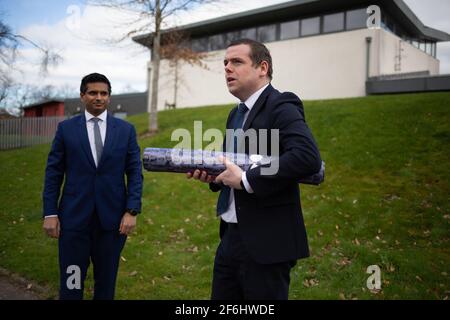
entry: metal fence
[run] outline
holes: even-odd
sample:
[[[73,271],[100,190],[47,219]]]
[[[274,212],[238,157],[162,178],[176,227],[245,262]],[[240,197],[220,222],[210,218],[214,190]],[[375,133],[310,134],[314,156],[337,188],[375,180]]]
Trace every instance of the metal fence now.
[[[40,117],[34,118],[28,117],[30,118],[4,119],[0,119],[0,150],[2,150],[27,147],[39,144],[49,143],[53,140],[57,127],[58,123],[67,118],[65,117]]]

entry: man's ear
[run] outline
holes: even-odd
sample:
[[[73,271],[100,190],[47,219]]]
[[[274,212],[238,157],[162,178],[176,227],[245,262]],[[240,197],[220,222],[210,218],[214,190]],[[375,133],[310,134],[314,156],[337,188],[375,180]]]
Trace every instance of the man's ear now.
[[[267,76],[269,68],[268,62],[264,60],[260,63],[261,71],[263,74],[263,76]]]

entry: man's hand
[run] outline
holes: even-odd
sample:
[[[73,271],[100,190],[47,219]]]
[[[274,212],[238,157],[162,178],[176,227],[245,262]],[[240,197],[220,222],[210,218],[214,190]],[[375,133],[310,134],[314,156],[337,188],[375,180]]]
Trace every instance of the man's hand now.
[[[242,172],[243,172],[241,168],[230,161],[225,157],[220,157],[220,160],[225,164],[226,168],[226,170],[222,172],[219,176],[216,177],[215,182],[218,183],[222,183],[227,186],[228,186],[237,190],[242,190],[241,183],[242,176]]]
[[[43,228],[47,235],[52,238],[59,238],[60,232],[60,225],[59,218],[57,217],[47,217],[49,218],[44,218]]]
[[[136,225],[136,216],[131,215],[130,213],[126,212],[123,216],[121,222],[119,230],[120,234],[124,235],[128,235],[135,229]]]
[[[193,174],[190,172],[186,173],[187,178],[189,179],[193,178],[196,180],[200,180],[201,182],[208,183],[214,182],[215,177],[210,175],[208,175],[206,171],[201,171],[197,169],[198,170],[195,170]]]

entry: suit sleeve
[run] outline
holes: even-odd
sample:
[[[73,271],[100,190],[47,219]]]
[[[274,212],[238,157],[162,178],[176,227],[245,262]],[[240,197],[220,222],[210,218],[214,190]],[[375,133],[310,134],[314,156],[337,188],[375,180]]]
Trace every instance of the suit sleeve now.
[[[45,178],[43,196],[43,216],[58,215],[58,202],[60,194],[60,191],[64,176],[65,168],[65,151],[63,135],[63,128],[62,123],[59,123],[48,157],[45,173]]]
[[[140,148],[137,142],[135,127],[131,126],[128,144],[128,149],[126,165],[125,171],[127,178],[127,203],[126,208],[134,209],[140,211],[141,211],[141,202],[143,183],[142,167],[141,163],[140,152]]]
[[[311,132],[306,123],[304,118],[303,107],[300,101],[300,104],[288,103],[282,103],[273,109],[271,117],[273,121],[271,128],[279,129],[279,149],[282,153],[275,164],[278,165],[278,170],[275,174],[267,175],[262,174],[260,167],[249,170],[246,174],[248,182],[254,190],[254,194],[259,197],[269,196],[280,191],[287,186],[297,182],[301,178],[306,177],[318,172],[321,166],[321,157],[316,143]]]
[[[220,191],[222,188],[222,184],[213,183],[209,183],[209,187],[211,191],[216,192]]]

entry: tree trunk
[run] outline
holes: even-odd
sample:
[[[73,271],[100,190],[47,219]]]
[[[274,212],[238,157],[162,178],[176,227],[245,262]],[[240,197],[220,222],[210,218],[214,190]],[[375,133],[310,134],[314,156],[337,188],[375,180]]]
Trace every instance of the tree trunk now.
[[[158,132],[157,106],[158,98],[158,85],[159,79],[160,57],[160,36],[161,18],[160,1],[156,0],[155,29],[152,51],[153,68],[152,87],[151,105],[149,117],[149,133],[154,134]]]
[[[177,100],[178,82],[178,58],[175,62],[175,71],[174,88],[174,97],[173,102],[176,109],[177,104]]]

